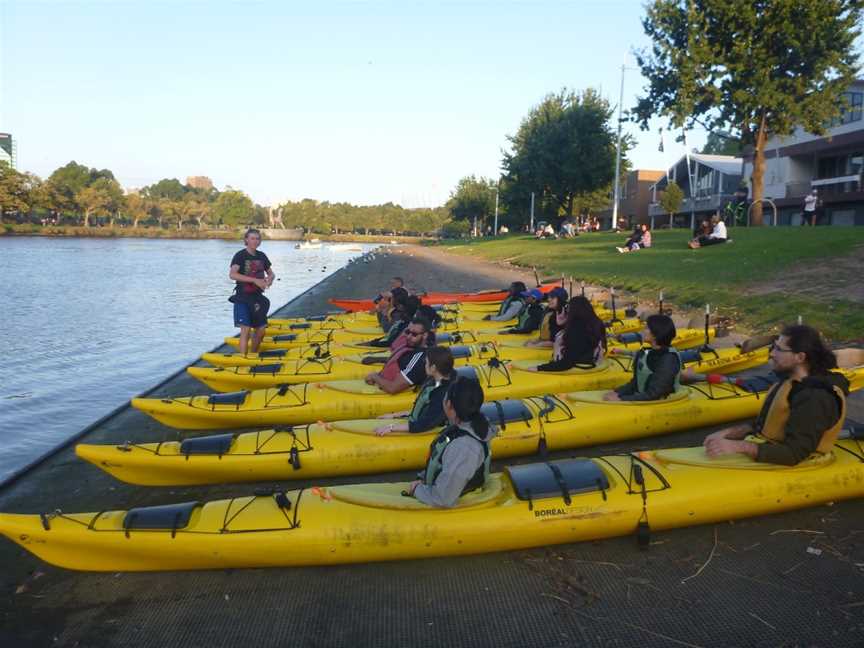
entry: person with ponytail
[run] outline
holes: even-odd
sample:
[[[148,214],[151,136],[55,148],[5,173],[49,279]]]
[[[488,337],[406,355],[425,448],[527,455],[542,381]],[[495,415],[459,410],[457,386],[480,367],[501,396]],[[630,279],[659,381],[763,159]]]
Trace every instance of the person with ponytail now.
[[[707,455],[711,458],[740,452],[760,462],[793,466],[813,455],[824,455],[830,453],[844,423],[849,382],[843,375],[830,371],[837,366],[836,356],[825,344],[817,330],[805,325],[786,326],[770,349],[774,372],[782,380],[772,387],[765,399],[759,415],[755,421],[722,429],[706,437],[704,444]]]
[[[481,410],[484,399],[482,388],[477,380],[458,376],[449,386],[443,402],[443,409],[449,423],[431,444],[429,458],[420,479],[412,482],[405,493],[430,506],[442,508],[452,508],[463,494],[483,487],[490,470],[490,442],[495,433]]]
[[[606,348],[606,330],[603,323],[596,314],[590,301],[586,297],[578,296],[570,299],[562,318],[559,314],[557,322],[562,326],[557,332],[553,341],[553,356],[551,361],[536,367],[536,371],[547,372],[565,371],[577,366],[593,367],[604,357]]]
[[[650,401],[664,399],[678,390],[682,365],[679,354],[671,345],[677,333],[674,323],[668,315],[653,314],[646,319],[646,329],[642,332],[643,339],[649,346],[639,350],[633,360],[633,377],[629,383],[603,395],[605,401]]]

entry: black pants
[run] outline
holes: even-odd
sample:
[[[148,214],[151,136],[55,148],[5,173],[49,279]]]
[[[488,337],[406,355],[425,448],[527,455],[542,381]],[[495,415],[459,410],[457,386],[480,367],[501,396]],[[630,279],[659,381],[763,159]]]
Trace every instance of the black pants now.
[[[698,240],[700,247],[702,247],[724,243],[726,242],[726,239],[715,238],[711,238],[707,236],[701,236]]]

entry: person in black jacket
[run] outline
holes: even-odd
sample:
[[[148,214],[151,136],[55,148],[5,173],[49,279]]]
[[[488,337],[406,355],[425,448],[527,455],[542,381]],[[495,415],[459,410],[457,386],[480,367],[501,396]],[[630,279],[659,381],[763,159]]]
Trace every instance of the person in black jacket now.
[[[578,296],[570,299],[567,305],[566,323],[556,334],[553,344],[553,356],[551,361],[536,367],[536,371],[564,371],[577,366],[593,367],[605,355],[606,345],[606,332],[604,324],[596,314],[590,301],[586,297]]]
[[[605,394],[604,401],[648,401],[666,398],[677,389],[682,366],[679,355],[671,345],[677,333],[672,319],[665,315],[654,314],[646,319],[646,329],[643,333],[643,340],[651,346],[639,350],[633,360],[633,377],[629,383]]]
[[[830,370],[837,366],[836,355],[827,348],[817,330],[805,325],[785,327],[778,340],[772,345],[771,356],[774,371],[782,380],[766,396],[761,412],[755,422],[742,424],[720,430],[706,437],[704,444],[707,456],[714,457],[741,452],[759,462],[795,466],[815,452],[824,454],[830,452],[842,426],[849,383],[844,376]],[[750,434],[765,442],[760,443],[745,439]]]
[[[423,383],[411,411],[382,415],[380,419],[402,419],[398,422],[380,425],[374,432],[379,436],[394,432],[406,432],[415,433],[424,432],[443,425],[447,421],[443,408],[443,401],[454,372],[454,359],[449,348],[435,346],[427,350],[425,359],[427,380]]]

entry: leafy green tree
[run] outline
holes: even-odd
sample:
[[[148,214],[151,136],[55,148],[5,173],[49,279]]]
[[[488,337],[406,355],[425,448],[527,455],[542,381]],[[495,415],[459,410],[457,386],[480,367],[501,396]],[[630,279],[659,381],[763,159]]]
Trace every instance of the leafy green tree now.
[[[251,200],[241,191],[230,189],[226,189],[226,191],[222,192],[216,200],[213,206],[212,213],[212,220],[230,227],[236,227],[250,223],[253,219],[255,206]]]
[[[145,187],[141,190],[146,197],[154,199],[164,199],[174,201],[182,200],[189,189],[175,178],[163,179],[149,186]]]
[[[506,195],[508,207],[517,207],[512,201],[515,196],[519,197],[518,210],[527,212],[526,204],[533,190],[541,210],[550,216],[572,217],[580,198],[608,187],[614,179],[616,147],[616,135],[611,123],[612,111],[607,101],[595,90],[589,88],[579,93],[565,90],[549,95],[524,118],[516,135],[508,137],[512,152],[505,152],[503,162],[507,187]],[[629,139],[622,142],[623,155],[629,147]]]
[[[113,224],[114,217],[122,202],[122,190],[115,180],[104,177],[100,177],[88,186],[84,187],[75,194],[75,203],[80,206],[83,213],[83,225],[87,228],[90,224],[90,216],[108,216]]]
[[[640,98],[634,112],[644,129],[653,115],[665,116],[673,128],[689,128],[698,122],[711,131],[726,129],[739,136],[744,144],[754,146],[752,183],[754,204],[751,223],[762,225],[761,201],[764,190],[765,144],[769,133],[788,136],[798,125],[815,134],[824,134],[827,122],[840,113],[839,97],[856,77],[859,66],[855,43],[861,32],[863,0],[822,0],[807,2],[796,0],[653,0],[643,21],[644,32],[653,40],[652,51],[637,53],[638,64],[649,83],[646,96]]]
[[[709,134],[702,152],[704,154],[738,156],[742,155],[742,144],[741,139],[723,131],[714,131]]]
[[[124,210],[132,222],[132,227],[137,228],[141,220],[145,220],[150,216],[149,211],[150,205],[146,199],[139,194],[130,194],[125,197],[124,206]]]
[[[456,187],[452,192],[446,206],[454,220],[467,220],[470,224],[476,217],[480,230],[484,228],[486,220],[494,215],[496,184],[494,180],[482,177],[478,178],[472,175],[460,179]]]
[[[27,176],[13,168],[5,161],[0,163],[0,219],[7,212],[13,212],[20,213],[29,211],[31,206],[30,183]]]
[[[677,183],[670,180],[659,201],[660,205],[669,215],[669,225],[671,228],[673,224],[674,214],[678,212],[683,202],[684,196],[683,191]]]

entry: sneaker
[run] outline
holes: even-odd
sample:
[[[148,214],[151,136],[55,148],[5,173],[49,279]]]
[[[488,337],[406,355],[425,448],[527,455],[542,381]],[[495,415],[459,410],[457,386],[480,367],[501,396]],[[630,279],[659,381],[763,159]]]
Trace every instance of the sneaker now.
[[[625,248],[621,247],[616,247],[616,250],[620,253],[624,253],[626,252]]]

